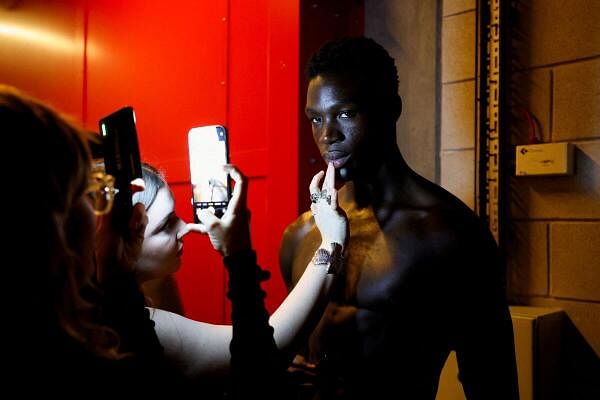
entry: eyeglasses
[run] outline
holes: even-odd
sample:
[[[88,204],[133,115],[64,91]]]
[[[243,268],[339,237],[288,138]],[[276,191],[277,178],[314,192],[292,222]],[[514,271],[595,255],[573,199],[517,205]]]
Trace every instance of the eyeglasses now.
[[[90,197],[95,215],[99,216],[104,215],[110,212],[112,208],[115,195],[120,191],[114,187],[115,180],[113,176],[100,171],[95,171],[91,174],[89,183],[85,193]]]

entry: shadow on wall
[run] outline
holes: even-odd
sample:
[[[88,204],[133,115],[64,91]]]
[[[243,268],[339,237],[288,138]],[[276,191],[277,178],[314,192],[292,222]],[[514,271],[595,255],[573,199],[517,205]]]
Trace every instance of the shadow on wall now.
[[[559,392],[557,399],[595,400],[600,399],[600,358],[588,343],[568,316],[564,315],[561,339],[560,382],[558,386]]]

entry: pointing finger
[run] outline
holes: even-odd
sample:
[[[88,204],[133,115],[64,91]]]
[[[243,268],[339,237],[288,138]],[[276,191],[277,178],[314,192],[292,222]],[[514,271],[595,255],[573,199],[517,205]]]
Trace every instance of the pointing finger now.
[[[335,185],[335,169],[332,162],[328,163],[327,171],[325,177],[324,184],[323,182],[323,187],[327,189],[330,194],[334,189]]]
[[[324,172],[323,171],[319,171],[316,175],[314,175],[311,181],[309,186],[309,190],[311,194],[317,193],[320,191],[319,186],[321,180],[324,174]]]
[[[177,238],[180,239],[186,235],[190,232],[196,232],[204,234],[208,232],[205,225],[201,224],[195,224],[189,223],[177,234]]]
[[[224,167],[225,171],[230,175],[235,182],[235,185],[233,190],[232,197],[229,203],[228,210],[232,210],[234,212],[238,211],[239,208],[246,208],[246,191],[247,193],[245,178],[242,174],[234,165],[230,164],[226,164]]]

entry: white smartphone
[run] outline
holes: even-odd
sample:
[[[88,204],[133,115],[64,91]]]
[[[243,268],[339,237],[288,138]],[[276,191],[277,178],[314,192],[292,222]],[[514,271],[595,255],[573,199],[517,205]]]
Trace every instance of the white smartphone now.
[[[210,125],[191,128],[188,134],[188,141],[192,195],[192,200],[194,219],[198,223],[196,209],[208,208],[212,207],[218,217],[222,216],[229,202],[231,195],[231,185],[229,176],[223,169],[223,165],[229,163],[228,129],[221,125]]]

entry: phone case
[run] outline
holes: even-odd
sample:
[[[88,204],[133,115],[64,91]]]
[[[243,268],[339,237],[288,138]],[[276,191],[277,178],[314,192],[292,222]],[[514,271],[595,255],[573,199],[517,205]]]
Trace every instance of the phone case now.
[[[126,106],[103,118],[99,122],[106,172],[115,177],[115,186],[119,191],[114,198],[114,218],[123,229],[127,229],[132,209],[132,196],[131,183],[134,179],[142,178],[142,172],[135,118],[135,113],[132,107]]]

